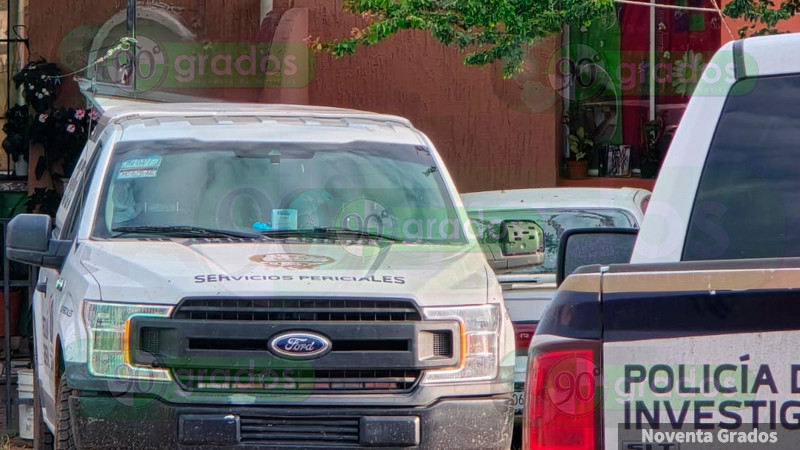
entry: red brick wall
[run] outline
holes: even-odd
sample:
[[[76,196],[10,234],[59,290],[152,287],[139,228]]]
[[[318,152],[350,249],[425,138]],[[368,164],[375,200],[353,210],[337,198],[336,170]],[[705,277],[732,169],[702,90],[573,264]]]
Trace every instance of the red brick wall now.
[[[559,117],[551,107],[547,112],[535,114],[521,101],[524,86],[526,95],[541,97],[527,100],[546,105],[534,107],[538,111],[554,103],[552,92],[541,84],[541,70],[534,68],[517,81],[501,79],[498,67],[478,68],[463,66],[463,53],[442,45],[423,32],[404,32],[379,45],[359,50],[356,55],[339,60],[323,54],[317,55],[317,74],[308,91],[309,102],[315,104],[348,107],[406,116],[434,141],[461,191],[468,191],[555,185],[556,179]],[[104,1],[76,0],[57,2],[50,0],[29,0],[29,30],[32,57],[41,56],[54,61],[59,60],[59,45],[63,37],[79,25],[99,25],[125,6],[125,0]],[[210,41],[251,42],[257,39],[259,0],[169,0],[168,4],[184,9],[176,14],[185,19],[185,24],[202,38]],[[309,33],[329,39],[346,36],[352,27],[361,24],[360,19],[342,11],[341,2],[326,0],[295,0],[294,7],[309,8]],[[236,101],[253,101],[274,96],[262,96],[254,89],[214,90],[213,95]],[[540,50],[540,59],[545,61],[556,45],[552,43]],[[62,96],[69,99],[78,99],[76,93],[67,86]],[[287,0],[275,0],[276,6],[288,6]]]
[[[430,137],[442,155],[461,192],[469,191],[556,185],[556,133],[559,121],[553,110],[543,114],[531,114],[520,102],[521,90],[514,81],[501,81],[498,67],[480,68],[464,66],[462,53],[441,44],[426,33],[420,31],[401,33],[374,47],[359,49],[354,56],[337,60],[327,55],[317,55],[317,78],[311,83],[309,96],[312,103],[363,109],[405,116]],[[294,6],[310,8],[310,32],[326,39],[348,36],[352,27],[363,25],[361,19],[341,11],[341,2],[326,0],[296,0]],[[519,112],[512,105],[521,106]]]

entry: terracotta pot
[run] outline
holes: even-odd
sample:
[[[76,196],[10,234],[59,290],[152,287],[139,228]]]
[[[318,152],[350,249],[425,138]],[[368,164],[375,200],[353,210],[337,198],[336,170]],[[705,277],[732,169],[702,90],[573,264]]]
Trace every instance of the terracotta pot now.
[[[584,178],[588,177],[588,161],[584,160],[579,161],[567,161],[567,169],[569,178],[573,179]]]

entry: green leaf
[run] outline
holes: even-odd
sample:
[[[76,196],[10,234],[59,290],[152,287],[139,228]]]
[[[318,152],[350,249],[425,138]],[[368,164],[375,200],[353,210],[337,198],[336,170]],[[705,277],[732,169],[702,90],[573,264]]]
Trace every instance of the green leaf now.
[[[368,12],[371,19],[378,18],[367,27],[367,34],[361,38],[336,40],[323,45],[323,49],[339,57],[354,53],[359,47],[378,44],[401,30],[418,29],[426,31],[443,44],[454,46],[467,52],[463,62],[469,65],[486,66],[498,61],[502,63],[501,74],[507,79],[524,69],[523,58],[530,45],[540,38],[560,33],[564,25],[583,26],[588,27],[600,19],[616,13],[614,0],[352,0],[343,0],[343,9],[357,15]],[[723,14],[727,17],[743,21],[746,25],[738,29],[739,37],[777,33],[779,24],[793,18],[800,10],[800,0],[785,0],[778,2],[771,0],[731,0],[723,7]]]
[[[523,58],[529,46],[539,38],[559,33],[565,24],[587,24],[614,11],[613,0],[546,0],[539,2],[524,0],[344,0],[343,6],[345,10],[358,15],[368,12],[371,18],[380,18],[368,26],[368,33],[362,38],[329,42],[322,48],[338,57],[353,53],[360,46],[375,45],[404,29],[420,29],[428,31],[434,38],[447,45],[452,45],[467,51],[464,61],[467,65],[485,66],[497,61],[502,62],[502,75],[507,78],[524,70]]]

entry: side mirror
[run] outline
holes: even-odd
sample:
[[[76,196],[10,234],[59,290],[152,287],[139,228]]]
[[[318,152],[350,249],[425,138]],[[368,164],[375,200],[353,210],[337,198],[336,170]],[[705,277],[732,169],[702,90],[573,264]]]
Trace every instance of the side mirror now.
[[[56,269],[60,269],[71,245],[71,241],[54,240],[50,238],[52,229],[50,216],[42,214],[19,214],[8,223],[6,253],[10,260],[32,265]]]
[[[490,229],[483,240],[482,244],[484,251],[491,266],[496,273],[501,273],[517,269],[532,267],[540,265],[544,262],[545,253],[544,248],[544,233],[540,226],[533,221],[523,220],[504,220]]]
[[[556,281],[558,285],[568,276],[581,266],[599,264],[604,265],[630,262],[637,235],[639,229],[629,228],[577,228],[565,231],[561,237],[558,251]]]

